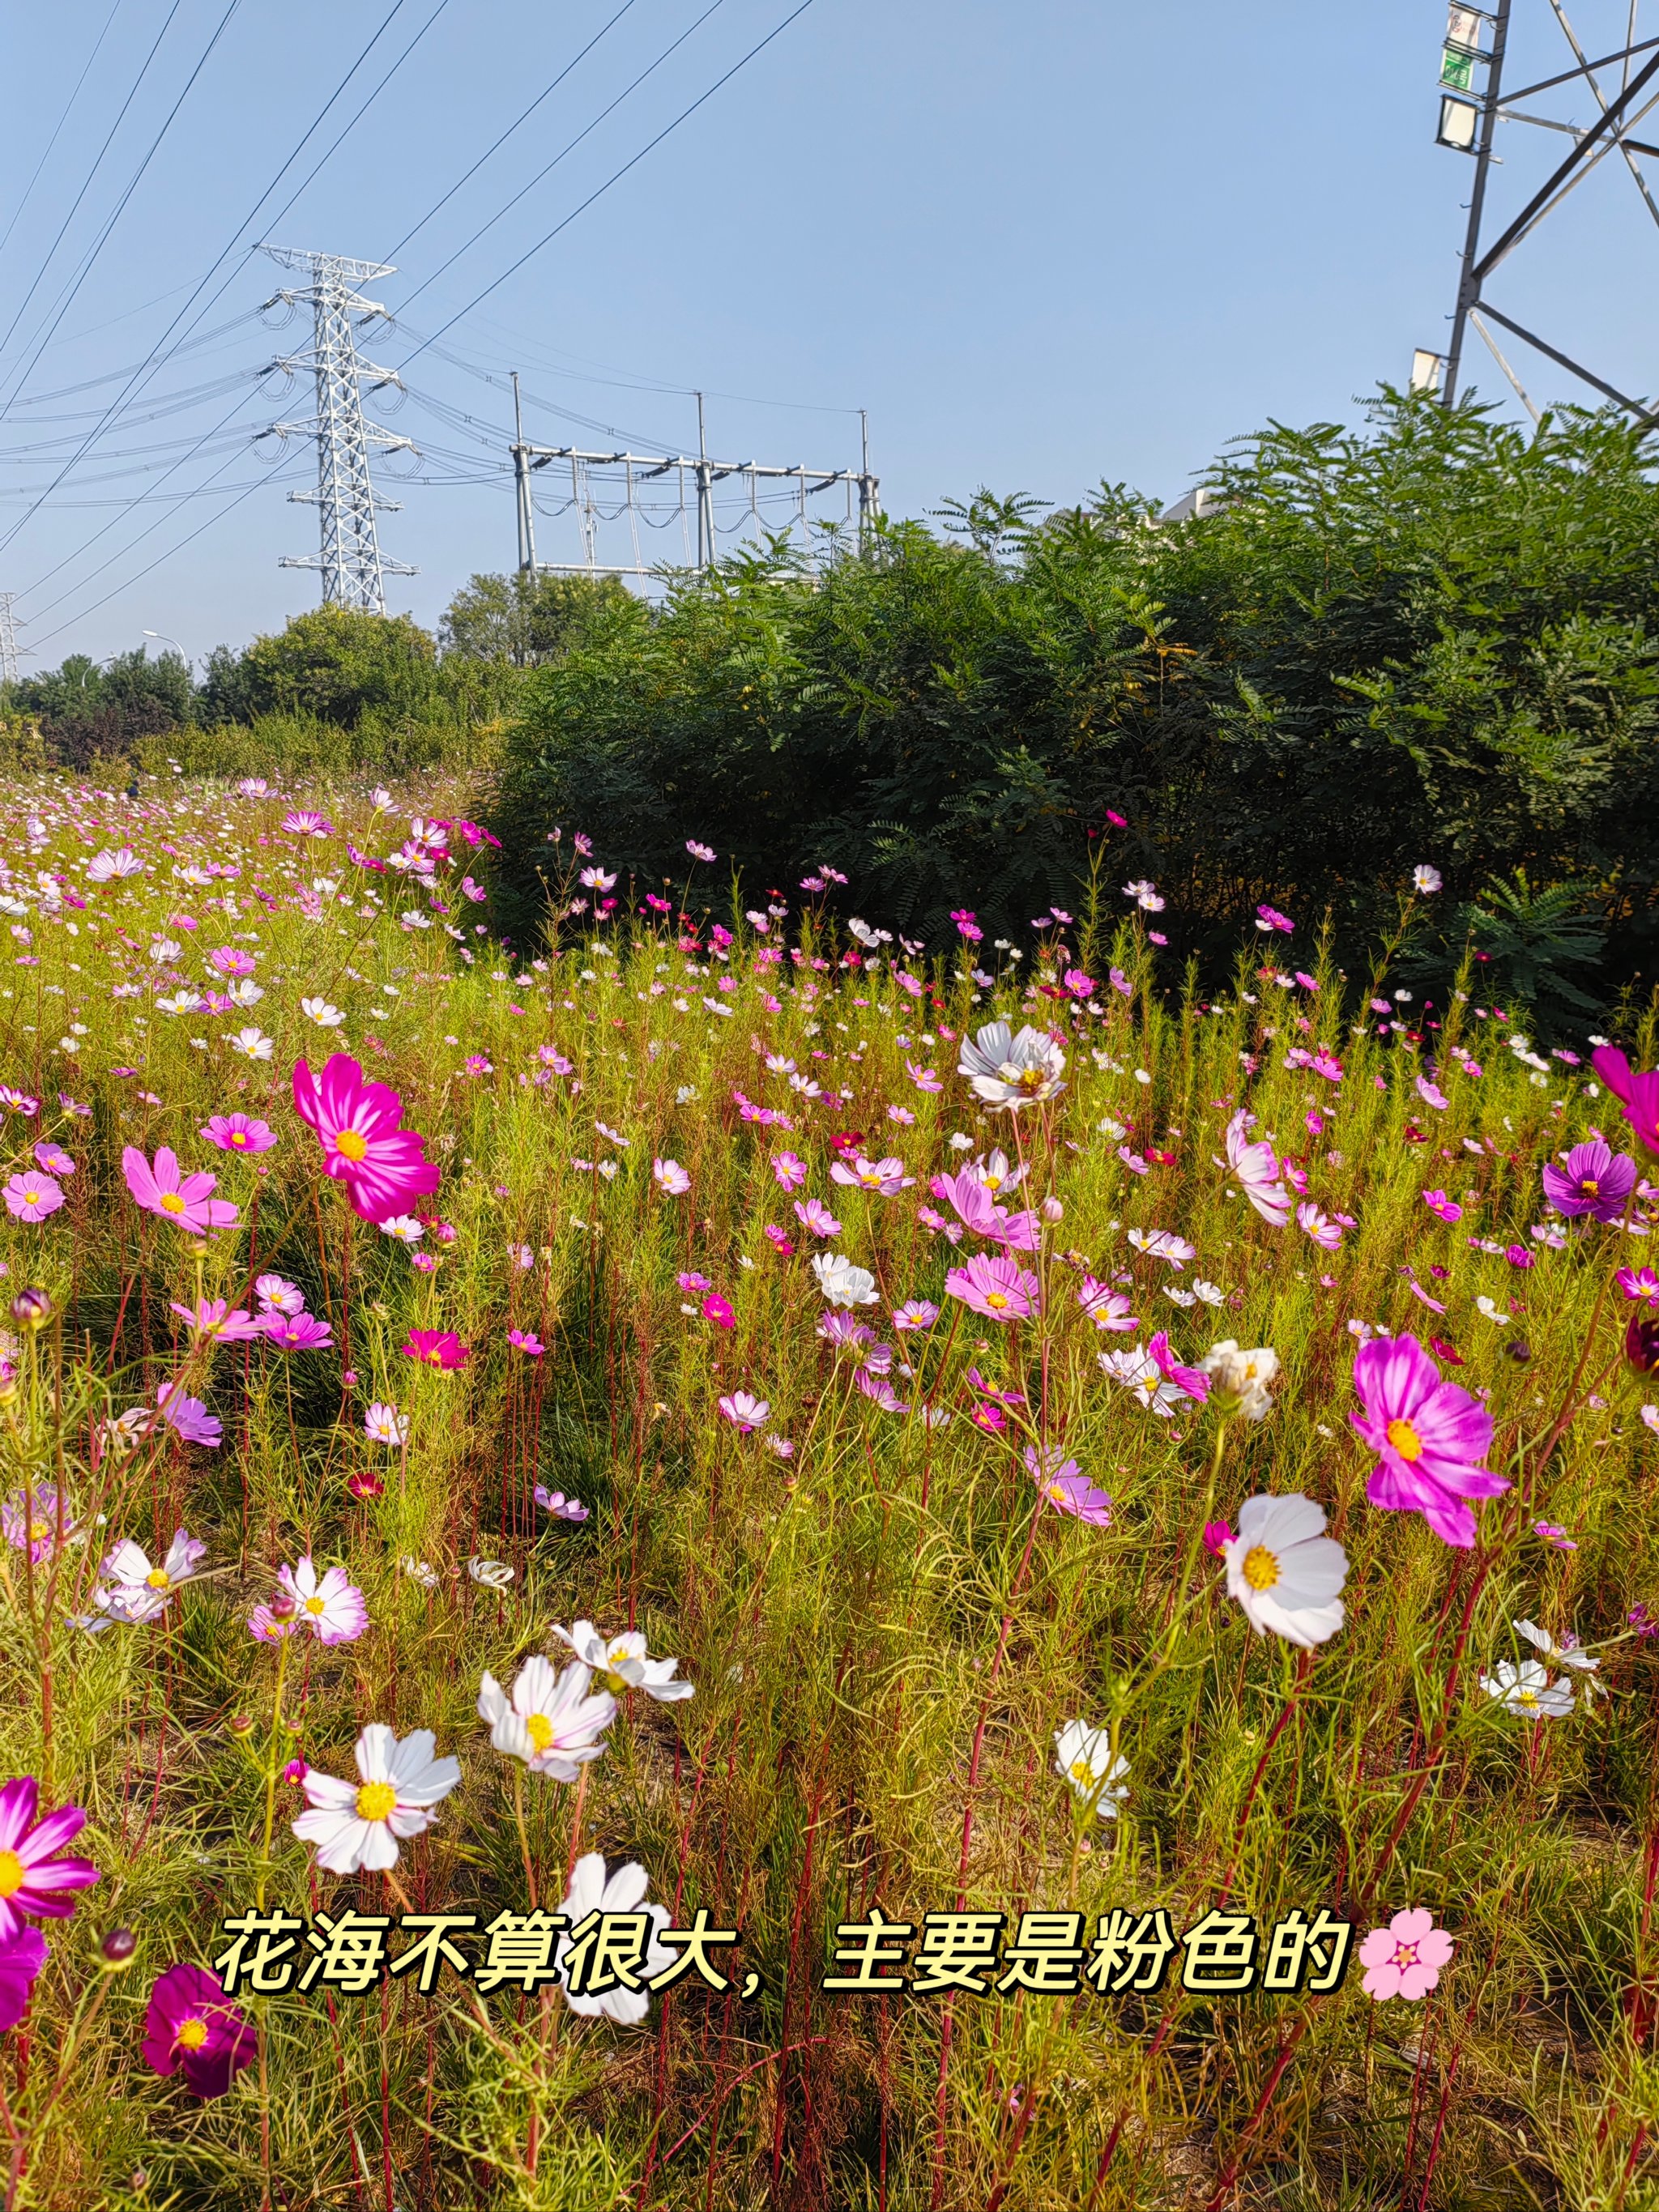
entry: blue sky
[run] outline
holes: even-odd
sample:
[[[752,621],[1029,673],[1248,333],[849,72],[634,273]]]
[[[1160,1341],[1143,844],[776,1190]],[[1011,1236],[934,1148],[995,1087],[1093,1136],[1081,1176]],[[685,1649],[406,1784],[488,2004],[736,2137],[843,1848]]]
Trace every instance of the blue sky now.
[[[276,563],[316,547],[315,511],[284,499],[311,471],[307,447],[251,442],[260,424],[308,413],[308,388],[252,373],[307,338],[304,321],[272,330],[252,313],[287,278],[249,248],[262,238],[398,264],[368,290],[399,319],[362,340],[382,365],[409,363],[407,398],[380,394],[374,410],[422,452],[380,528],[383,550],[422,572],[390,582],[389,602],[431,623],[470,573],[514,562],[506,373],[524,372],[527,434],[548,443],[695,448],[694,386],[707,390],[710,451],[726,458],[854,465],[863,406],[889,511],[918,515],[979,485],[1069,501],[1106,477],[1173,501],[1223,444],[1266,421],[1350,420],[1380,379],[1405,380],[1413,346],[1443,344],[1473,163],[1433,144],[1443,0],[1354,8],[1307,1],[821,0],[440,341],[416,349],[785,18],[793,1],[710,0],[635,0],[530,120],[431,220],[414,228],[531,99],[615,15],[623,0],[407,0],[272,199],[244,222],[393,0],[241,0],[76,289],[70,289],[230,1],[77,0],[10,19],[8,126],[0,157],[0,329],[40,278],[0,357],[0,536],[9,535],[83,434],[153,348],[216,331],[155,371],[0,553],[37,665],[130,647],[150,628],[199,655],[315,604],[317,578]],[[1631,391],[1649,391],[1659,240],[1627,178],[1610,161],[1516,258],[1494,297]],[[1511,126],[1493,190],[1498,210],[1516,206],[1569,142]],[[1515,72],[1540,76],[1570,63],[1544,0],[1516,0]],[[688,30],[683,44],[474,245],[471,236]],[[1622,43],[1626,0],[1580,0],[1572,19],[1592,54]],[[428,30],[311,182],[306,173],[437,7]],[[537,523],[544,558],[580,557],[574,518],[549,511]],[[1538,400],[1583,393],[1518,347],[1511,357]],[[163,24],[161,46],[75,215],[94,158]],[[680,550],[672,514],[641,540],[646,559]],[[46,144],[106,17],[109,29],[53,146]],[[1481,388],[1515,404],[1478,343],[1468,363]],[[626,531],[602,525],[601,557],[631,559]],[[1589,94],[1568,91],[1550,113],[1588,122]]]

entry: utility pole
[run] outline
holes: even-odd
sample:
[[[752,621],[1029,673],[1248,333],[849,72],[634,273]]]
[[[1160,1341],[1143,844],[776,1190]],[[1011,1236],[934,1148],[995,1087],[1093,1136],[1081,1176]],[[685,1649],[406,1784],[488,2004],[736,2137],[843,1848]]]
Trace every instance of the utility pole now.
[[[419,573],[414,568],[383,557],[378,545],[376,508],[396,511],[398,503],[381,498],[373,489],[369,466],[370,449],[415,451],[411,441],[384,429],[364,416],[362,385],[401,386],[396,374],[358,357],[353,318],[385,317],[385,308],[357,295],[355,285],[395,273],[390,265],[266,245],[263,247],[281,266],[307,272],[308,285],[280,292],[276,298],[313,308],[313,342],[311,353],[280,362],[284,368],[310,368],[316,380],[316,415],[308,422],[276,423],[263,434],[312,438],[318,448],[318,487],[315,492],[291,492],[289,501],[319,505],[320,551],[315,556],[283,557],[278,565],[321,570],[323,603],[385,616],[384,576]]]
[[[712,484],[706,446],[704,398],[701,390],[696,393],[698,419],[699,453],[696,478],[697,495],[697,567],[704,571],[714,563],[715,538],[712,495]]]
[[[1481,222],[1493,149],[1511,4],[1511,0],[1497,0],[1475,152],[1476,166],[1460,270],[1460,281],[1441,393],[1442,405],[1449,409],[1455,405],[1468,317],[1479,302],[1480,282],[1474,273],[1479,256]]]
[[[860,408],[861,447],[861,465],[859,489],[859,543],[861,552],[867,547],[874,517],[874,480],[870,473],[868,421],[866,410]]]
[[[533,518],[529,469],[529,449],[524,443],[519,371],[511,372],[514,395],[515,440],[513,450],[518,523],[518,564],[520,573],[533,579],[537,565],[533,532]]]
[[[19,680],[21,671],[14,606],[15,593],[0,592],[0,682],[13,684]]]

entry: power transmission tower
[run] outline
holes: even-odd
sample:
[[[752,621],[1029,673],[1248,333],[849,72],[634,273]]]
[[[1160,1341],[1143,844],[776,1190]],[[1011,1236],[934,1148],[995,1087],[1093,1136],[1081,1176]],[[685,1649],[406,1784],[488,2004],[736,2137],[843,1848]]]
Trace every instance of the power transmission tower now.
[[[1638,0],[1622,0],[1619,11],[1624,41],[1609,52],[1592,58],[1570,20],[1564,0],[1547,0],[1548,16],[1537,8],[1540,28],[1558,27],[1573,65],[1515,88],[1504,82],[1512,33],[1535,0],[1493,0],[1491,11],[1451,1],[1443,53],[1438,143],[1472,157],[1475,166],[1450,337],[1445,356],[1419,351],[1412,372],[1413,386],[1437,390],[1445,406],[1456,404],[1468,332],[1472,325],[1535,420],[1539,413],[1487,325],[1494,324],[1649,426],[1659,421],[1648,403],[1631,397],[1557,343],[1499,310],[1486,289],[1498,268],[1610,154],[1619,153],[1650,217],[1659,227],[1659,204],[1644,173],[1640,157],[1659,157],[1659,146],[1631,135],[1659,101],[1659,38],[1638,39]],[[1487,222],[1486,201],[1499,124],[1531,125],[1570,137],[1572,148],[1494,236]],[[1561,99],[1587,88],[1595,104],[1595,118],[1583,125],[1538,112],[1534,104],[1545,93]]]
[[[637,524],[648,507],[640,488],[673,475],[677,494],[666,501],[665,512],[682,520],[696,512],[696,566],[702,570],[713,565],[717,553],[714,488],[728,478],[736,478],[748,489],[750,512],[758,526],[761,486],[787,487],[805,532],[808,499],[835,486],[845,487],[850,515],[855,493],[860,543],[865,543],[878,514],[878,479],[869,469],[867,422],[863,429],[861,468],[836,471],[712,459],[707,451],[702,395],[698,393],[699,436],[697,454],[641,454],[624,450],[606,452],[527,443],[524,437],[514,372],[515,441],[511,448],[514,468],[520,571],[526,574],[556,574],[648,577],[656,571],[640,558]],[[561,510],[575,514],[585,556],[580,562],[545,562],[537,559],[533,530],[532,475],[557,462],[569,469],[570,495]],[[599,562],[596,550],[594,471],[611,471],[618,503],[607,520],[627,517],[634,538],[635,561],[630,565]]]
[[[0,682],[15,683],[19,680],[21,671],[14,606],[15,593],[0,592]]]
[[[323,603],[385,615],[384,576],[418,574],[416,568],[383,557],[378,544],[375,510],[396,511],[399,503],[376,495],[370,478],[369,451],[415,450],[411,441],[380,428],[363,414],[362,386],[401,386],[396,374],[359,358],[353,318],[386,317],[386,308],[357,295],[354,286],[395,273],[389,265],[267,245],[263,248],[281,266],[308,272],[308,285],[277,293],[276,300],[312,306],[314,313],[312,351],[279,362],[284,369],[310,368],[315,375],[317,409],[313,421],[275,423],[264,435],[313,437],[318,447],[318,489],[289,493],[290,501],[319,506],[320,545],[318,556],[284,556],[279,565],[321,570]]]

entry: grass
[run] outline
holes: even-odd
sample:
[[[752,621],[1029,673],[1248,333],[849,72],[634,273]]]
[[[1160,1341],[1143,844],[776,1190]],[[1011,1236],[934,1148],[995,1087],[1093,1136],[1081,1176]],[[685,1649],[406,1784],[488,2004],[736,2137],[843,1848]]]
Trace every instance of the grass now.
[[[1540,1164],[1618,1111],[1582,1066],[1519,1058],[1495,1012],[1467,999],[1381,1035],[1369,976],[1279,988],[1259,938],[1220,1001],[1200,1000],[1140,927],[1093,914],[1065,962],[1006,959],[983,992],[950,962],[856,969],[814,907],[787,923],[799,964],[732,914],[729,949],[638,915],[568,915],[556,957],[507,958],[456,885],[472,853],[419,880],[354,866],[465,796],[429,782],[379,815],[350,782],[307,794],[334,834],[286,834],[287,799],[182,781],[154,804],[47,779],[9,786],[0,824],[18,963],[0,996],[0,1079],[42,1103],[5,1115],[5,1176],[52,1138],[76,1162],[52,1218],[0,1227],[9,1288],[46,1288],[54,1317],[16,1334],[0,1433],[6,1492],[56,1482],[77,1533],[39,1564],[6,1547],[0,1769],[88,1814],[78,1845],[99,1867],[0,2052],[6,2207],[735,2208],[1639,2207],[1656,2201],[1655,1648],[1626,1618],[1659,1602],[1655,1436],[1618,1349],[1630,1307],[1609,1279],[1652,1249],[1613,1224],[1541,1242]],[[198,2101],[140,2057],[149,1988],[175,1962],[210,1967],[240,1911],[476,1913],[554,1909],[583,1852],[644,1868],[652,1900],[739,1931],[752,1998],[686,1982],[633,2027],[570,2013],[561,1995],[411,1986],[242,1996],[258,2051],[224,2097]],[[851,1996],[823,1991],[841,1923],[953,1911],[1108,1913],[1164,1908],[1177,1934],[1219,1905],[1273,1923],[1329,1905],[1364,1935],[1407,1905],[1430,1909],[1457,1951],[1426,2000],[1373,2002],[1356,1962],[1330,1994],[1186,1992],[1176,1965],[1156,1995]],[[1350,1324],[1443,1338],[1497,1424],[1489,1465],[1512,1480],[1466,1551],[1367,1501]],[[566,1785],[493,1751],[476,1700],[580,1618],[676,1656],[690,1700],[624,1692],[602,1758]],[[365,1723],[430,1729],[461,1779],[386,1881],[322,1873],[289,1825],[305,1804],[286,1762],[340,1776]],[[291,1105],[289,1069],[336,1049],[394,1086],[444,1176],[418,1246],[356,1218]],[[1253,1634],[1199,1534],[1255,1493],[1301,1491],[1321,1503],[1347,1557],[1345,1625],[1314,1653]],[[918,1218],[930,1179],[1002,1146],[1030,1174],[1005,1205],[1059,1201],[1034,1255],[1042,1316],[1002,1328],[944,1292],[967,1255]],[[1283,1367],[1265,1420],[1226,1420],[1188,1399],[1160,1419],[1097,1362],[1164,1328],[1189,1365],[1222,1337],[1275,1348]],[[1016,1114],[983,1112],[956,1070],[961,1038],[1000,1012],[1064,1035],[1065,1091]],[[1246,1100],[1326,1212],[1355,1218],[1337,1253],[1258,1217],[1218,1160],[1228,1118]],[[344,1565],[369,1615],[355,1642],[261,1644],[247,1620],[301,1554]],[[872,1272],[901,1412],[884,1411],[830,1342],[809,1253],[835,1249]],[[1484,1693],[1480,1674],[1530,1656],[1515,1620],[1596,1646],[1605,1692],[1534,1723]],[[172,1305],[248,1294],[265,1271],[299,1284],[332,1345],[192,1344]],[[179,1526],[208,1548],[158,1620],[87,1630],[102,1554],[123,1536],[159,1558]],[[202,1246],[130,1199],[121,1151],[214,1170],[240,1219]],[[1120,1816],[1097,1820],[1055,1771],[1054,1734],[1080,1717],[1129,1762]],[[172,1377],[222,1424],[216,1449],[106,1426]],[[248,951],[263,998],[229,1014],[161,1010],[221,945]],[[1025,1446],[1059,1447],[1113,1503],[1107,1526],[1050,1510],[1024,1467]],[[914,1181],[887,1198],[831,1182],[832,1135],[854,1130]],[[277,1133],[257,1161],[225,1156],[197,1135],[209,1115],[240,1109]],[[1127,1291],[1140,1329],[1103,1335],[1076,1302],[1085,1269]],[[410,1328],[453,1329],[471,1356],[447,1374],[401,1354]],[[1137,1249],[1129,1231],[1173,1231],[1197,1249],[1180,1269]],[[1036,990],[1074,962],[1100,980],[1086,1004]],[[126,844],[143,872],[97,884],[85,862]],[[364,1433],[371,1401],[408,1417],[401,1450]],[[896,1334],[892,1311],[913,1297],[944,1309],[931,1330]],[[746,1436],[717,1407],[742,1389],[770,1407]],[[987,1428],[969,1374],[1020,1399]],[[830,1204],[840,1234],[805,1234],[793,1198]],[[542,1513],[535,1485],[580,1498],[585,1522]],[[228,1040],[255,1024],[272,1057],[242,1059]],[[138,1940],[118,1972],[99,1946],[118,1927]],[[792,1196],[772,1167],[790,1149],[808,1170]],[[319,995],[345,1017],[325,1031],[300,1006]],[[1326,1047],[1341,1079],[1285,1062]],[[689,1191],[658,1188],[656,1158],[683,1164]]]

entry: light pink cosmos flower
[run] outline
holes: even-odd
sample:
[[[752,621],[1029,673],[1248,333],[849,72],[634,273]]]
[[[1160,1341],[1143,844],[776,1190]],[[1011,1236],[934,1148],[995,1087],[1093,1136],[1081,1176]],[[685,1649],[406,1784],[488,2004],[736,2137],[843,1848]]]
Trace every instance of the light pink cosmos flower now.
[[[280,1610],[268,1604],[255,1607],[250,1620],[250,1632],[258,1640],[273,1641],[283,1635],[308,1630],[325,1645],[335,1645],[359,1639],[368,1627],[368,1613],[362,1593],[340,1566],[331,1567],[319,1577],[309,1556],[306,1554],[293,1569],[285,1565],[278,1567],[277,1580],[286,1601]]]
[[[1438,1086],[1425,1075],[1417,1076],[1415,1086],[1418,1096],[1432,1109],[1443,1112],[1448,1110],[1450,1103]]]
[[[14,1219],[40,1222],[65,1202],[60,1185],[51,1176],[33,1169],[11,1176],[3,1188],[4,1203]]]
[[[850,1166],[845,1159],[837,1158],[830,1168],[831,1180],[845,1186],[859,1188],[878,1194],[890,1196],[913,1185],[915,1179],[903,1174],[903,1162],[891,1156],[873,1162],[860,1154],[856,1156]]]
[[[820,1200],[815,1197],[804,1201],[795,1200],[793,1209],[796,1216],[809,1234],[818,1237],[833,1238],[841,1233],[842,1224]]]
[[[539,1483],[534,1488],[532,1495],[537,1504],[552,1518],[574,1522],[581,1522],[590,1517],[589,1510],[573,1496],[568,1496],[561,1492],[549,1490]]]
[[[690,1189],[690,1177],[684,1167],[673,1158],[654,1158],[653,1167],[653,1179],[657,1186],[665,1194],[676,1196],[684,1194]]]
[[[748,1434],[765,1422],[770,1414],[769,1401],[739,1390],[718,1400],[719,1412],[742,1434]]]
[[[805,1181],[808,1170],[805,1163],[792,1151],[785,1151],[774,1156],[771,1164],[774,1176],[785,1192],[792,1192],[799,1188]]]
[[[1138,1329],[1140,1322],[1128,1310],[1131,1301],[1127,1296],[1091,1275],[1085,1276],[1078,1291],[1078,1304],[1099,1330],[1109,1332],[1131,1332]]]
[[[215,949],[209,956],[209,964],[218,973],[229,978],[252,975],[255,970],[256,962],[252,956],[239,949],[225,946]]]
[[[118,1542],[104,1560],[101,1570],[110,1583],[94,1592],[94,1603],[118,1620],[138,1624],[157,1619],[170,1602],[173,1593],[182,1583],[192,1577],[207,1549],[205,1543],[190,1537],[183,1528],[177,1531],[163,1563],[155,1567],[143,1550],[131,1539]]]
[[[1112,1498],[1094,1486],[1080,1473],[1077,1460],[1063,1456],[1057,1448],[1026,1447],[1024,1462],[1046,1502],[1055,1510],[1093,1526],[1109,1527],[1112,1518]]]
[[[1424,1202],[1430,1211],[1443,1222],[1451,1224],[1462,1220],[1463,1210],[1462,1206],[1449,1198],[1443,1189],[1427,1190],[1423,1194]]]
[[[945,1085],[932,1067],[921,1067],[907,1061],[907,1070],[916,1088],[925,1093],[939,1093],[944,1091]]]
[[[48,1174],[61,1178],[71,1176],[76,1171],[76,1164],[62,1146],[49,1139],[42,1139],[33,1146],[33,1156],[38,1166]]]
[[[895,1310],[893,1318],[895,1329],[902,1332],[924,1332],[931,1328],[939,1318],[939,1309],[931,1301],[922,1299],[907,1301]]]
[[[305,1311],[305,1294],[297,1285],[275,1273],[265,1273],[256,1278],[253,1288],[262,1310],[289,1315],[295,1315]]]
[[[275,1133],[262,1119],[252,1118],[239,1111],[225,1115],[215,1115],[198,1131],[200,1137],[226,1152],[261,1153],[272,1148],[277,1140]]]
[[[295,1064],[292,1093],[296,1111],[317,1133],[323,1146],[325,1173],[343,1182],[349,1202],[360,1217],[374,1223],[406,1210],[412,1200],[436,1190],[441,1171],[424,1158],[424,1140],[417,1133],[400,1128],[401,1098],[387,1086],[364,1079],[358,1061],[336,1053],[316,1077],[303,1059]]]
[[[234,1224],[239,1216],[236,1205],[210,1195],[216,1188],[216,1176],[203,1171],[182,1176],[175,1153],[165,1146],[157,1150],[153,1168],[139,1149],[129,1146],[123,1150],[122,1163],[129,1192],[140,1206],[197,1235]]]
[[[1455,1949],[1452,1938],[1434,1924],[1432,1915],[1425,1910],[1408,1909],[1394,1914],[1387,1929],[1375,1929],[1364,1938],[1358,1955],[1365,1970],[1362,1987],[1373,1999],[1419,2001],[1437,1986],[1441,1969],[1449,1964]]]
[[[375,1401],[366,1410],[363,1425],[365,1432],[372,1440],[398,1448],[407,1444],[410,1432],[410,1418],[390,1402]]]
[[[1305,1200],[1297,1206],[1296,1217],[1298,1224],[1322,1249],[1335,1253],[1341,1249],[1344,1231],[1340,1224],[1329,1218],[1315,1204]]]
[[[1279,1178],[1279,1164],[1272,1145],[1264,1139],[1251,1144],[1248,1133],[1255,1126],[1255,1116],[1246,1109],[1241,1109],[1230,1119],[1225,1133],[1226,1162],[1255,1210],[1273,1227],[1286,1226],[1290,1211],[1290,1196]]]
[[[191,1334],[226,1342],[256,1340],[265,1334],[263,1318],[254,1318],[244,1309],[231,1310],[227,1300],[221,1298],[211,1300],[199,1299],[191,1306],[173,1301],[169,1310],[185,1321]]]
[[[999,1255],[977,1255],[946,1275],[945,1292],[961,1300],[969,1310],[1001,1323],[1030,1317],[1040,1310],[1040,1288],[1037,1277],[1019,1268],[1016,1262]]]

